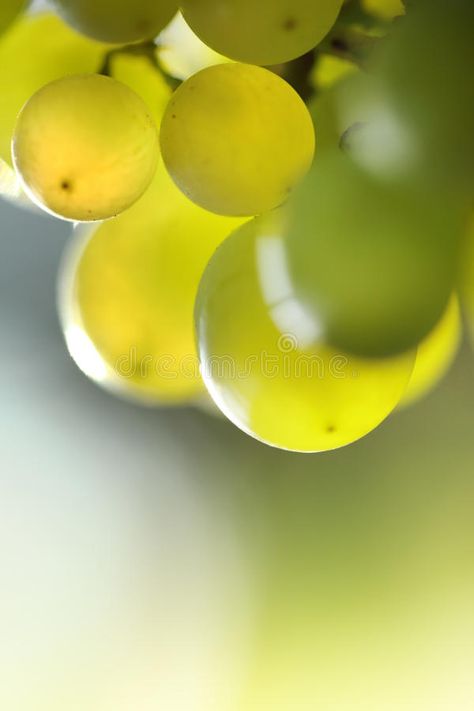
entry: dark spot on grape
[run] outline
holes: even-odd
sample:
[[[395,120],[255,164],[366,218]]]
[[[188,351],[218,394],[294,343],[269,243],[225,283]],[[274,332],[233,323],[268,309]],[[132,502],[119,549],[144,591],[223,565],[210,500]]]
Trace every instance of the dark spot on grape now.
[[[294,30],[295,30],[298,25],[298,22],[296,18],[291,16],[286,19],[282,25],[284,30],[290,32]]]
[[[177,115],[176,114],[172,114],[172,119],[176,119],[177,117]]]
[[[331,424],[326,427],[326,432],[329,434],[331,434],[335,432],[336,431],[336,427],[335,426]]]
[[[62,180],[60,184],[61,190],[65,191],[66,192],[71,192],[73,188],[71,181],[65,179],[63,180]]]

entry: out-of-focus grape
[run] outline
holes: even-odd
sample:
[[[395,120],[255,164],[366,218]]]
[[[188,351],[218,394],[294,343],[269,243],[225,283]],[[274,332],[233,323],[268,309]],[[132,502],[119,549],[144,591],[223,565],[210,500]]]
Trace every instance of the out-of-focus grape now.
[[[318,90],[326,90],[333,86],[346,77],[357,72],[357,66],[352,62],[343,58],[323,53],[320,53],[312,73],[312,82]]]
[[[402,0],[361,0],[361,4],[364,10],[374,16],[387,21],[405,14],[405,8]]]
[[[24,8],[26,5],[26,0],[2,0],[0,7],[0,35],[8,28]]]
[[[181,80],[185,80],[202,69],[231,60],[216,52],[203,43],[191,29],[183,18],[182,14],[178,13],[174,19],[164,31],[158,37],[158,55],[160,63],[169,75]]]
[[[0,157],[0,197],[16,205],[33,209],[35,209],[34,205],[22,189],[21,182],[13,169],[4,161]]]
[[[261,218],[242,227],[218,249],[205,271],[198,294],[195,317],[201,369],[210,394],[223,413],[242,430],[260,440],[279,448],[306,452],[331,450],[351,443],[370,432],[395,408],[405,389],[413,367],[414,353],[383,360],[365,360],[328,347],[318,340],[318,326],[294,296],[286,262],[285,246],[280,234],[279,215],[268,218]]]
[[[141,40],[154,38],[172,19],[178,9],[178,0],[54,0],[56,7],[67,22],[80,33],[100,41],[105,42],[125,44]]]
[[[50,82],[68,75],[91,73],[99,70],[107,47],[78,35],[66,26],[59,18],[49,14],[33,16],[23,16],[4,37],[0,38],[0,75],[1,97],[0,124],[0,157],[7,162],[11,161],[11,141],[17,116],[22,107],[36,91]]]
[[[304,54],[319,44],[335,23],[342,4],[341,0],[258,0],[183,0],[182,7],[184,17],[194,31],[206,44],[222,54],[239,61],[255,64],[268,65],[286,62]]]
[[[138,203],[123,215],[96,228],[92,234],[80,235],[64,263],[61,278],[61,308],[64,331],[71,354],[83,371],[93,379],[122,394],[142,401],[174,405],[185,403],[202,396],[204,390],[199,373],[193,330],[193,307],[199,280],[207,262],[215,249],[231,231],[241,224],[240,220],[218,217],[199,208],[184,197],[161,168],[148,191]]]
[[[397,159],[394,169],[394,177],[405,183],[410,182],[419,190],[438,191],[470,199],[474,186],[474,83],[467,78],[474,63],[474,43],[471,38],[474,24],[474,3],[470,0],[453,0],[448,6],[445,0],[420,0],[412,5],[404,18],[396,24],[373,57],[373,68],[379,80],[372,107],[371,130],[380,133],[380,126],[384,127],[388,140],[377,144],[379,160],[383,159],[384,149]]]
[[[463,305],[467,323],[471,337],[472,344],[474,345],[474,214],[470,220],[468,231],[464,244],[463,254],[462,275],[462,282],[461,286],[463,301]]]
[[[29,196],[43,208],[57,216],[74,221],[92,221],[106,219],[119,214],[136,202],[149,185],[155,172],[159,153],[156,127],[142,99],[128,87],[113,79],[98,75],[85,75],[58,80],[44,87],[29,100],[19,115],[12,144],[13,162]]]
[[[400,403],[400,407],[406,407],[419,401],[436,387],[448,371],[454,360],[460,344],[462,331],[459,304],[457,297],[453,295],[448,306],[440,321],[433,330],[422,342],[418,348],[414,369],[406,391]]]
[[[171,175],[184,194],[201,206],[218,214],[235,215],[255,215],[271,210],[284,202],[294,187],[307,172],[313,159],[315,143],[314,129],[307,107],[291,86],[274,74],[261,67],[232,63],[207,68],[186,81],[174,94],[163,119],[161,130],[161,144],[163,159]]]
[[[329,344],[357,354],[378,357],[398,353],[415,346],[429,333],[443,313],[453,289],[456,271],[461,230],[456,211],[449,205],[424,201],[411,191],[385,186],[358,169],[346,155],[328,155],[317,163],[289,205],[286,235],[291,277],[295,293],[311,314]]]

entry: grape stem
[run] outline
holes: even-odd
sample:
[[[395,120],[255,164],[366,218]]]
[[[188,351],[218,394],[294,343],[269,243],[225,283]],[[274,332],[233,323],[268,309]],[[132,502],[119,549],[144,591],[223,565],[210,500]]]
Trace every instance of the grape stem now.
[[[121,55],[136,56],[142,57],[148,60],[156,71],[160,74],[167,84],[174,92],[182,82],[168,74],[163,68],[159,62],[157,56],[157,46],[153,40],[150,40],[142,42],[114,48],[107,52],[104,57],[103,63],[98,73],[109,77],[113,76],[113,72],[112,67],[114,58]]]
[[[383,39],[376,33],[381,29],[387,28],[387,24],[364,11],[360,0],[346,0],[334,28],[318,47],[299,58],[284,64],[267,67],[291,84],[304,100],[308,100],[315,92],[311,77],[315,65],[319,58],[320,53],[332,55],[349,61],[362,68],[366,67],[369,58],[374,48]],[[114,58],[120,55],[132,55],[146,58],[174,92],[183,82],[167,73],[161,64],[157,55],[157,46],[154,39],[142,42],[113,48],[105,54],[99,73],[106,76],[113,76],[112,66]]]

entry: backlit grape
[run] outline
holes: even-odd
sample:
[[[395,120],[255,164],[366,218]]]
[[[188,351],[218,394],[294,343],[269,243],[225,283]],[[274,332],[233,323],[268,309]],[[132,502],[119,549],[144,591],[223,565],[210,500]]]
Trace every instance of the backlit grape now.
[[[57,17],[51,14],[22,15],[7,34],[0,38],[0,82],[1,90],[0,131],[0,158],[11,163],[11,142],[18,113],[31,96],[46,84],[68,75],[91,73],[98,71],[102,64],[107,47],[75,33]]]
[[[316,46],[326,35],[335,23],[342,4],[341,0],[258,0],[183,0],[182,7],[184,17],[198,36],[209,46],[218,52],[239,61],[255,64],[267,65],[285,62],[302,55]]]
[[[245,432],[267,443],[280,448],[305,452],[331,450],[353,442],[374,429],[395,407],[403,394],[412,370],[414,354],[381,360],[365,360],[328,347],[319,340],[319,326],[304,309],[293,293],[287,268],[285,245],[279,233],[278,219],[259,218],[238,230],[220,247],[208,265],[200,286],[195,312],[198,347],[202,370],[209,392],[223,413]]]
[[[178,9],[178,2],[174,0],[54,0],[59,11],[66,21],[75,29],[85,35],[101,41],[115,43],[129,43],[139,40],[154,38],[170,22]]]
[[[457,297],[453,295],[448,306],[440,321],[433,330],[422,342],[418,348],[414,369],[410,379],[409,384],[400,404],[403,408],[420,400],[436,387],[447,372],[457,353],[460,344],[462,331],[459,305]]]
[[[159,153],[156,127],[144,103],[131,89],[112,79],[97,74],[66,78],[49,84],[34,95],[25,106],[19,116],[12,145],[13,161],[29,195],[41,206],[53,214],[73,221],[89,221],[105,219],[119,214],[132,205],[143,193],[150,183],[155,172]]]
[[[284,202],[294,187],[307,172],[313,159],[315,143],[314,130],[309,112],[301,99],[289,85],[273,73],[259,67],[232,63],[207,68],[189,79],[176,91],[164,116],[161,129],[161,147],[164,161],[175,182],[188,197],[204,208],[220,214],[235,215],[253,215],[269,211]]]
[[[204,389],[199,373],[193,330],[193,307],[199,280],[207,262],[215,249],[231,231],[241,224],[240,220],[220,217],[206,212],[194,205],[180,193],[161,167],[149,189],[140,201],[120,217],[93,228],[92,234],[79,235],[65,260],[61,276],[61,310],[66,339],[72,355],[80,366],[91,378],[124,395],[149,402],[176,405],[203,397]]]

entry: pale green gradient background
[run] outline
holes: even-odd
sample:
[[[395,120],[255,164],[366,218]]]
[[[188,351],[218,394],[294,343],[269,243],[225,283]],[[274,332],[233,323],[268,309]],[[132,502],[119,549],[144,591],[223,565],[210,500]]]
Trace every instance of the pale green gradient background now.
[[[0,204],[0,386],[1,390],[0,511],[0,709],[10,711],[473,711],[474,699],[474,357],[466,345],[448,379],[422,405],[393,417],[369,438],[333,454],[306,456],[277,452],[251,440],[226,423],[191,410],[167,412],[149,411],[115,400],[86,380],[66,354],[55,312],[55,275],[69,229],[60,223]]]

